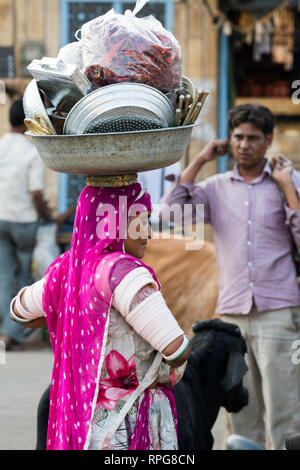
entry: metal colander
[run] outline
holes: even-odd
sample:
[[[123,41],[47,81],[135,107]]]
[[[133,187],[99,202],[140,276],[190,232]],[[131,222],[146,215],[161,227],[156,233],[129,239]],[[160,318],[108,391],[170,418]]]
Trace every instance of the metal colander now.
[[[116,115],[111,115],[111,114],[94,119],[88,126],[85,130],[83,134],[100,133],[129,132],[142,130],[159,129],[164,127],[164,123],[159,119],[155,117],[142,112],[135,112],[134,113],[132,109],[130,110],[114,113]]]

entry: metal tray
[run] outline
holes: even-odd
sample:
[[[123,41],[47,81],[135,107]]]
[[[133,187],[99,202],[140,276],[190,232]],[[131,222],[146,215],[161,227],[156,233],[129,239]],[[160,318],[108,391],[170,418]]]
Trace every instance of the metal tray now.
[[[121,120],[124,113],[128,118],[131,114],[134,119],[136,114],[143,114],[147,117],[155,119],[159,119],[162,123],[162,127],[170,127],[174,125],[174,111],[171,103],[165,95],[155,88],[141,84],[123,82],[125,83],[108,85],[92,92],[77,102],[68,115],[64,125],[63,133],[69,135],[85,134],[89,125],[96,119],[120,116]]]
[[[186,153],[195,124],[189,126],[161,129],[119,133],[101,134],[71,135],[35,135],[29,132],[26,135],[30,135],[45,165],[52,170],[62,173],[71,174],[94,175],[108,175],[129,174],[133,172],[141,172],[166,167],[179,161]]]

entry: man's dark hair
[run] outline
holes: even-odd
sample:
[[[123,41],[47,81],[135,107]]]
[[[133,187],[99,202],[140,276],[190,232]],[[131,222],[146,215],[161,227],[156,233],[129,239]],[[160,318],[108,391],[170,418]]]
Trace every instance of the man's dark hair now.
[[[274,117],[270,110],[264,106],[255,104],[244,104],[246,105],[241,105],[229,111],[228,116],[228,126],[231,133],[236,127],[237,127],[241,124],[246,123],[250,123],[262,131],[264,135],[268,135],[272,133],[275,126],[275,122]]]
[[[23,105],[23,101],[21,100],[17,100],[12,103],[10,110],[9,117],[11,126],[16,127],[18,127],[24,124],[25,115]]]

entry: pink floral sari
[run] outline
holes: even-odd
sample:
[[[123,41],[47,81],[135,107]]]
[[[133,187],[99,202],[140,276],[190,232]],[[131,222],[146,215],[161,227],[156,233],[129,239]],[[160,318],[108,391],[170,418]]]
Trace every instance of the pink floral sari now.
[[[141,205],[135,212],[142,212],[151,210],[150,196],[143,192],[139,183],[122,188],[84,188],[80,196],[76,213],[71,249],[58,258],[47,270],[47,280],[44,291],[43,304],[54,355],[54,363],[51,384],[49,421],[48,426],[47,449],[64,450],[75,450],[88,449],[91,436],[93,416],[99,400],[111,400],[113,394],[119,400],[121,390],[115,395],[117,389],[124,389],[124,381],[112,374],[107,383],[100,381],[105,355],[113,290],[111,273],[114,268],[114,285],[117,285],[128,272],[138,266],[145,266],[142,262],[124,253],[123,246],[129,215],[135,204]],[[150,372],[142,387],[133,375],[130,361],[126,363],[120,362],[127,380],[125,390],[132,389],[132,400],[136,399],[154,380]],[[146,418],[147,400],[147,393],[137,423],[137,431]],[[116,415],[107,438],[103,445],[103,449],[118,426],[118,415]],[[131,259],[130,268],[115,270],[116,264],[125,259]],[[131,448],[139,449],[140,434],[134,433],[131,443]],[[166,391],[172,407],[175,416],[174,397]],[[123,410],[125,415],[131,405],[130,399]],[[161,359],[157,353],[156,368]],[[155,279],[155,275],[151,268],[147,267]],[[117,359],[111,356],[111,364]]]

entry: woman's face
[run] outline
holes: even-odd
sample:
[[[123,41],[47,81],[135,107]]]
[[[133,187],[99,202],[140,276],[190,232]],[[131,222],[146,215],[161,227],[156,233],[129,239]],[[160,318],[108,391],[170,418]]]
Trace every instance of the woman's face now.
[[[130,216],[127,233],[127,237],[124,243],[125,251],[128,255],[129,254],[139,259],[143,259],[147,245],[147,241],[151,238],[151,228],[149,220],[151,215],[149,212],[145,212],[134,216]]]

